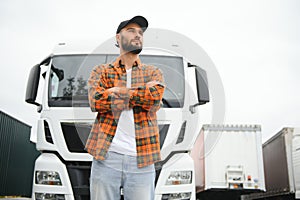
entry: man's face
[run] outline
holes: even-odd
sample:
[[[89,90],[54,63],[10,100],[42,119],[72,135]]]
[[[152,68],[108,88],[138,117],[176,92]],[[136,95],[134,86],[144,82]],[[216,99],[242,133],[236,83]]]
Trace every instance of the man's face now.
[[[119,42],[120,46],[124,51],[134,53],[134,54],[138,54],[141,52],[143,45],[143,31],[139,25],[132,23],[123,28],[119,34]]]

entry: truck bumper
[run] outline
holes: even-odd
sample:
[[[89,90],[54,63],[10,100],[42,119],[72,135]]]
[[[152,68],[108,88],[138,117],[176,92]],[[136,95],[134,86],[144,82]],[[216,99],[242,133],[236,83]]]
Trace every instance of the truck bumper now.
[[[57,199],[74,200],[73,193],[70,181],[67,170],[65,166],[56,155],[49,153],[42,153],[37,159],[35,163],[32,193],[32,200],[49,199]]]
[[[155,200],[166,200],[170,199],[187,200],[195,200],[195,182],[194,167],[194,163],[192,159],[188,153],[182,153],[178,154],[175,154],[167,163],[163,165],[157,181],[155,192]],[[182,173],[187,173],[191,172],[191,181],[188,183],[182,183],[176,180],[172,181],[171,174]]]
[[[42,153],[38,158],[35,163],[32,194],[32,200],[49,199],[57,199],[74,200],[74,196],[68,172],[66,166],[61,161],[55,154],[47,153]],[[195,200],[195,185],[194,164],[192,159],[188,153],[182,153],[180,154],[175,154],[162,168],[159,177],[157,181],[155,192],[155,200],[166,200],[170,199],[187,200]],[[174,175],[174,172],[191,172],[191,180],[189,183],[179,184],[178,182],[174,182],[174,184],[166,184],[172,172]],[[44,178],[46,181],[43,182],[41,177],[37,178],[37,177],[40,172],[51,172],[49,173],[55,172],[59,177],[60,182],[58,185],[57,181],[47,181],[49,177]]]

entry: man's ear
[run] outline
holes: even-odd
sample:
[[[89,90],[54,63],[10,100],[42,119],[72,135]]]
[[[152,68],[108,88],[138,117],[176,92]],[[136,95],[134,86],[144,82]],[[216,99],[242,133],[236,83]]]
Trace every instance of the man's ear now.
[[[116,34],[116,40],[117,44],[120,44],[120,34]]]

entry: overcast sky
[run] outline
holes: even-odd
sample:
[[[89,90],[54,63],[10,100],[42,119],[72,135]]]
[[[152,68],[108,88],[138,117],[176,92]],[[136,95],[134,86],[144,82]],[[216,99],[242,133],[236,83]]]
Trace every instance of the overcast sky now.
[[[35,106],[24,103],[25,92],[28,75],[31,67],[50,54],[55,44],[68,40],[99,37],[105,39],[114,36],[116,28],[120,22],[136,15],[143,15],[149,20],[149,27],[171,30],[182,34],[191,39],[201,46],[213,61],[220,75],[225,89],[226,101],[226,124],[261,124],[264,141],[284,127],[300,127],[300,95],[299,91],[300,81],[300,0],[247,0],[175,1],[163,1],[159,0],[143,1],[57,0],[0,0],[0,64],[1,70],[0,77],[1,85],[0,111],[1,110],[30,125],[35,125],[38,117]]]

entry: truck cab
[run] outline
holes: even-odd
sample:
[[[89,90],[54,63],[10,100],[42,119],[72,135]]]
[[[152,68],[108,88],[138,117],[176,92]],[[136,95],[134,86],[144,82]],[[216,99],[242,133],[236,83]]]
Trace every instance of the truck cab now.
[[[37,124],[37,135],[36,148],[42,153],[35,161],[32,195],[32,199],[53,199],[82,200],[89,199],[89,180],[92,157],[84,149],[85,144],[96,116],[90,109],[88,101],[87,81],[92,70],[97,65],[112,62],[118,55],[118,49],[114,47],[114,40],[109,40],[110,48],[104,48],[93,43],[61,43],[57,45],[51,54],[31,69],[28,81],[26,95],[26,102],[37,106],[40,114]],[[203,69],[187,60],[182,56],[175,53],[157,48],[145,47],[140,55],[142,63],[156,66],[162,70],[166,85],[162,106],[157,113],[159,129],[162,161],[156,163],[155,200],[178,199],[196,199],[195,190],[195,174],[194,163],[190,153],[195,141],[201,130],[199,106],[209,103],[209,93],[206,73]],[[42,92],[41,102],[37,102],[37,94]]]

